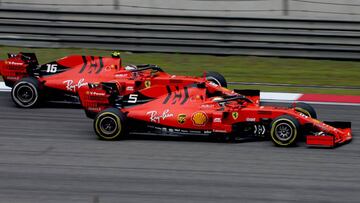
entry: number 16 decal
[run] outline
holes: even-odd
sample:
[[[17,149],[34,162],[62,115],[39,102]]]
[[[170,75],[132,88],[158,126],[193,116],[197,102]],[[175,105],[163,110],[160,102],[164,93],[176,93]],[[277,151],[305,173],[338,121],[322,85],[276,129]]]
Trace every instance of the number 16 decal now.
[[[57,71],[57,64],[45,64],[47,65],[47,69],[46,72],[51,73],[56,73]]]

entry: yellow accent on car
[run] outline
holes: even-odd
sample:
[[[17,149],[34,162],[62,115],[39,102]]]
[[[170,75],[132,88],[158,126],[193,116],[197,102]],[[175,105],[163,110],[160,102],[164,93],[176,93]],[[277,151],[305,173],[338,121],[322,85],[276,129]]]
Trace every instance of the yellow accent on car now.
[[[283,119],[280,119],[274,122],[271,128],[271,134],[272,140],[278,144],[278,145],[285,146],[291,145],[293,143],[297,136],[297,130],[295,124],[290,120],[285,118],[281,118]],[[293,126],[295,135],[294,135],[292,139],[286,143],[279,142],[278,140],[274,139],[274,133],[275,127],[278,122],[280,122],[281,121],[286,121]]]
[[[203,112],[197,112],[192,115],[192,120],[194,125],[205,125],[208,119],[205,113]]]
[[[151,85],[151,81],[147,80],[144,82],[146,88],[149,88]]]
[[[111,57],[120,57],[121,53],[119,51],[115,51],[114,52],[113,51],[111,55],[113,56]]]
[[[238,112],[232,112],[232,116],[235,121],[237,118],[238,118],[239,114]]]
[[[180,124],[184,124],[186,121],[186,114],[179,114],[177,118],[178,118],[178,123]]]
[[[295,110],[304,114],[309,117],[311,117],[311,114],[309,113],[310,112],[304,109],[299,107],[295,107]]]

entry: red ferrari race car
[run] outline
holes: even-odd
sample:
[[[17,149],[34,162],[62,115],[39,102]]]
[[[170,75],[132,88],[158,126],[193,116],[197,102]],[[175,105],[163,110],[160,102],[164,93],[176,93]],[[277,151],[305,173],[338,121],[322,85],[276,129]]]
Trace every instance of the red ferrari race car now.
[[[177,78],[172,82],[184,80],[191,82],[202,80],[198,77],[180,76],[176,76],[165,73],[162,69],[154,65],[122,66],[119,54],[115,53],[111,57],[89,56],[73,55],[62,58],[55,61],[40,65],[34,53],[20,53],[16,54],[8,54],[8,60],[0,60],[0,75],[2,75],[6,85],[12,88],[11,95],[13,100],[18,107],[29,108],[38,105],[43,101],[53,101],[69,103],[79,103],[78,94],[78,89],[91,83],[94,84],[101,82],[115,82],[123,87],[122,94],[127,94],[160,82],[164,83],[170,78]],[[216,72],[207,72],[206,77],[209,81],[227,87],[226,79],[220,74]]]
[[[105,87],[97,86],[80,92],[80,97],[85,109],[101,107],[103,103],[108,104],[111,100],[112,107],[104,109],[96,115],[93,123],[95,132],[100,139],[107,140],[115,140],[124,138],[131,133],[168,135],[173,136],[184,136],[188,135],[203,136],[218,136],[236,140],[251,137],[266,139],[271,139],[276,146],[291,146],[296,144],[301,138],[305,138],[308,145],[332,147],[352,140],[351,122],[322,122],[318,120],[315,110],[308,104],[300,103],[290,107],[263,106],[259,104],[259,90],[236,90],[232,91],[202,79],[203,81],[190,84],[180,82],[174,83],[170,82],[166,85],[154,85],[129,94],[119,96],[114,85],[110,88],[105,83]]]

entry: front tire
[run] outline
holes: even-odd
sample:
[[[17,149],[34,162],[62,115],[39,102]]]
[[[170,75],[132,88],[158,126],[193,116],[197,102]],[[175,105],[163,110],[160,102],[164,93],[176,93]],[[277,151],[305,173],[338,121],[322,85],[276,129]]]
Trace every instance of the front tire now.
[[[206,72],[206,78],[207,80],[216,84],[222,87],[228,88],[227,87],[227,82],[223,75],[221,75],[221,74],[217,72],[209,71],[210,72]]]
[[[300,125],[299,121],[294,118],[290,116],[284,115],[285,116],[280,116],[273,120],[271,124],[271,130],[270,132],[271,138],[273,142],[276,146],[286,147],[295,145],[300,136]]]
[[[26,77],[17,82],[12,89],[11,94],[12,99],[17,106],[23,108],[32,108],[36,106],[40,103],[41,98],[40,91],[40,86],[39,82],[36,78],[30,77]]]
[[[102,111],[95,117],[94,122],[94,129],[99,139],[104,140],[116,140],[120,139],[124,137],[126,133],[126,124],[125,126],[126,117],[119,109],[115,108],[109,108]]]

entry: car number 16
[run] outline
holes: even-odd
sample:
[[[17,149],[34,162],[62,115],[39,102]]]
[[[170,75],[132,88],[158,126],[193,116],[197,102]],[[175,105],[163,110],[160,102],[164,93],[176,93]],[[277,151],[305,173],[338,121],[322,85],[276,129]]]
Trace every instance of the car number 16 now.
[[[45,64],[47,65],[47,69],[46,72],[52,73],[56,73],[57,71],[57,64]]]

